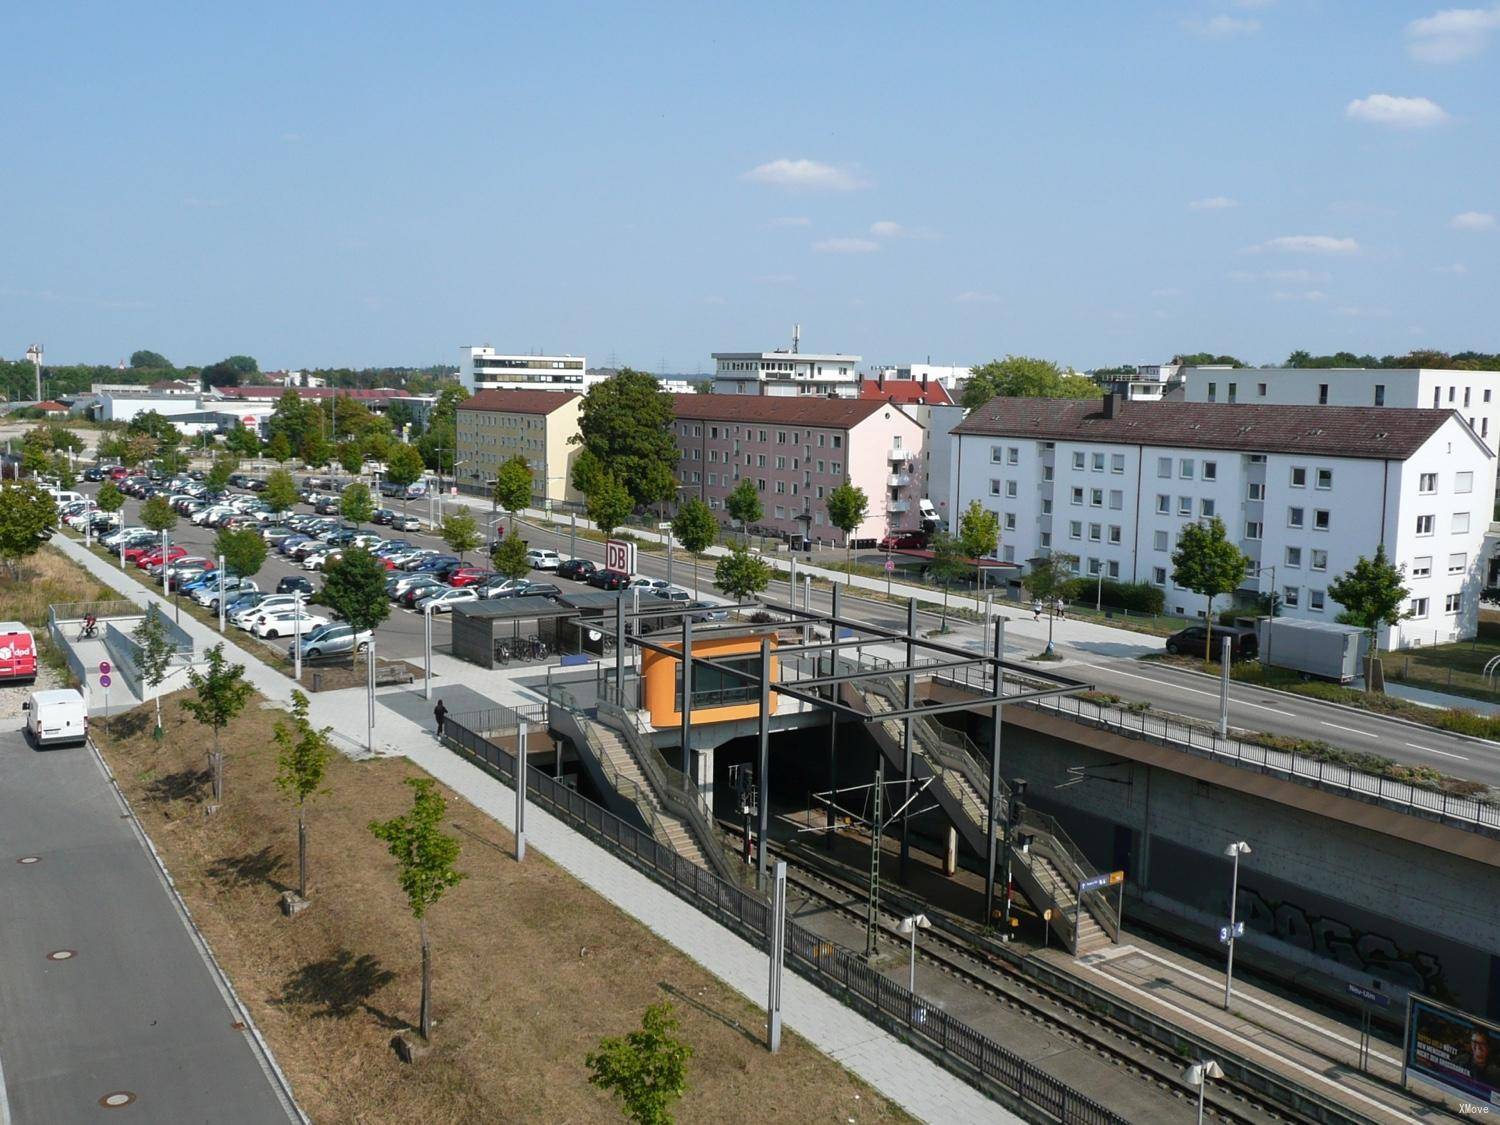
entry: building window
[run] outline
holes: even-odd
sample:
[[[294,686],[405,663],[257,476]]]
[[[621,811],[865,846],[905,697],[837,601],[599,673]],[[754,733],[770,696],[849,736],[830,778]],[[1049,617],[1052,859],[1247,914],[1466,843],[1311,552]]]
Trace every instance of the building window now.
[[[1465,386],[1463,394],[1463,406],[1466,410],[1470,405],[1471,389]]]
[[[1079,540],[1082,538],[1082,523],[1079,521],[1070,521],[1069,528],[1070,539]]]
[[[1200,518],[1211,518],[1215,516],[1216,508],[1215,501],[1210,498],[1200,498]]]
[[[1090,489],[1090,498],[1089,503],[1091,507],[1103,507],[1104,494],[1103,489]]]
[[[1156,510],[1158,514],[1169,515],[1171,508],[1171,499],[1169,495],[1159,494],[1156,497]]]
[[[1042,548],[1050,548],[1051,542],[1051,533],[1044,531],[1040,533],[1039,543]]]
[[[1043,498],[1041,502],[1041,513],[1044,515],[1048,515],[1052,514],[1053,506],[1053,501],[1049,498]]]
[[[1120,453],[1111,454],[1111,463],[1110,472],[1117,474],[1122,474],[1125,470],[1125,455]]]
[[[1082,505],[1084,498],[1084,489],[1081,487],[1073,487],[1071,490],[1071,503],[1075,505]]]
[[[1285,565],[1290,568],[1300,568],[1302,561],[1302,551],[1301,547],[1287,546],[1285,556]]]
[[[1019,464],[1019,449],[1016,447],[1008,447],[1007,452],[1007,463],[1013,466]]]
[[[1469,531],[1470,523],[1470,513],[1466,512],[1453,513],[1451,531],[1454,534],[1464,534]]]
[[[1473,480],[1473,473],[1470,471],[1456,473],[1454,479],[1454,492],[1457,494],[1465,494],[1472,492]]]
[[[1087,561],[1087,572],[1090,576],[1099,575],[1101,572],[1101,561],[1091,556]]]
[[[1332,473],[1331,469],[1316,469],[1315,484],[1316,489],[1325,490],[1331,489],[1332,483]]]
[[[1163,552],[1169,549],[1169,540],[1168,533],[1164,530],[1158,530],[1153,533],[1153,549],[1159,552]]]
[[[1318,394],[1318,405],[1328,405],[1328,398],[1329,384],[1320,384]]]
[[[1123,494],[1122,490],[1111,490],[1109,494],[1109,508],[1113,510],[1122,510],[1123,506]]]
[[[1376,384],[1374,388],[1374,397],[1373,404],[1378,407],[1385,405],[1385,384]]]
[[[1072,464],[1074,469],[1081,471],[1085,469],[1086,463],[1086,454],[1082,451],[1074,451],[1072,455]]]
[[[1005,529],[1009,531],[1015,531],[1017,524],[1017,518],[1015,514],[1011,512],[1005,513],[1004,522]]]
[[[1215,402],[1217,386],[1215,382],[1209,382],[1207,385],[1207,393],[1206,398],[1208,402]]]
[[[1227,401],[1232,404],[1237,402],[1237,383],[1232,382],[1227,385]]]
[[[1423,473],[1419,475],[1419,493],[1424,494],[1432,494],[1436,492],[1438,475],[1435,473]]]
[[[1467,553],[1450,553],[1448,561],[1448,574],[1461,574],[1465,572],[1467,568]]]
[[[1421,597],[1423,598],[1414,598],[1411,603],[1411,609],[1410,616],[1414,619],[1424,619],[1428,616],[1429,604],[1429,598]]]
[[[1096,522],[1089,525],[1089,539],[1093,542],[1100,542],[1102,538],[1102,526]]]
[[[1430,577],[1432,565],[1432,557],[1428,556],[1413,557],[1411,573],[1412,579],[1424,579]]]
[[[1264,500],[1264,484],[1260,482],[1250,482],[1247,486],[1247,500],[1254,502],[1259,502]]]
[[[1153,567],[1152,579],[1154,585],[1165,587],[1167,579],[1167,573],[1164,567]]]
[[[1431,515],[1418,515],[1416,522],[1416,534],[1419,536],[1429,536],[1434,534],[1435,528],[1435,516]]]
[[[1314,549],[1311,553],[1311,569],[1315,571],[1327,571],[1328,555],[1327,550]]]
[[[1292,467],[1290,471],[1290,486],[1296,488],[1302,488],[1306,486],[1307,472],[1304,467]]]
[[[1108,542],[1114,545],[1119,545],[1122,541],[1122,528],[1118,525],[1110,525],[1108,529]]]
[[[1004,455],[1003,446],[991,446],[991,463],[998,464],[1002,463]]]
[[[1322,612],[1325,608],[1325,591],[1318,589],[1309,589],[1309,610],[1316,612]]]
[[[1257,391],[1258,397],[1265,397],[1267,393],[1267,383],[1257,383]]]
[[[1169,457],[1160,457],[1158,460],[1158,477],[1161,479],[1170,479],[1172,475],[1172,459]]]
[[[1042,479],[1046,482],[1052,482],[1054,479],[1054,468],[1050,465],[1044,465],[1042,468]]]
[[[1327,531],[1330,527],[1330,514],[1329,510],[1319,509],[1314,509],[1314,530]]]
[[[1092,456],[1092,471],[1097,472],[1103,472],[1105,467],[1105,455],[1101,452],[1095,452]]]
[[[1007,480],[1005,487],[1006,490],[1005,495],[1009,498],[1016,498],[1018,495],[1018,486],[1016,480]]]
[[[1247,521],[1245,527],[1244,538],[1248,540],[1260,540],[1262,536],[1262,524],[1257,521]]]
[[[1445,613],[1450,615],[1460,613],[1461,605],[1461,594],[1453,593],[1445,596]]]
[[[1180,478],[1189,480],[1194,478],[1194,461],[1191,459],[1181,459],[1179,467],[1179,474]]]
[[[1002,482],[998,479],[991,478],[990,483],[990,495],[997,496],[1001,494]]]
[[[1300,599],[1300,588],[1295,586],[1283,586],[1283,604],[1289,608],[1294,608],[1298,607]]]
[[[1181,496],[1178,502],[1178,516],[1191,517],[1193,510],[1193,498],[1188,496]]]
[[[1288,526],[1292,528],[1302,528],[1304,525],[1304,509],[1300,507],[1290,507],[1288,510]]]
[[[1206,481],[1213,481],[1217,479],[1217,464],[1213,461],[1205,461],[1202,466],[1202,479]]]

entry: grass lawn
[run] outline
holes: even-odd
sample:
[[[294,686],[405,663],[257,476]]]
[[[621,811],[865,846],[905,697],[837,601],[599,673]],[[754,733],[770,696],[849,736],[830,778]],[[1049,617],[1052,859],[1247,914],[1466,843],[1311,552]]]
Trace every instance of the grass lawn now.
[[[48,633],[49,607],[54,604],[118,600],[117,594],[85,572],[55,547],[45,544],[39,551],[21,563],[19,578],[0,569],[0,619],[21,621],[32,630],[41,659],[59,669],[66,669],[62,654],[55,650]]]
[[[1493,702],[1500,702],[1500,694],[1486,685],[1482,672],[1487,661],[1500,655],[1500,638],[1493,627],[1487,629],[1481,625],[1481,636],[1471,640],[1442,645],[1419,647],[1385,655],[1382,659],[1387,680]]]
[[[588,1084],[584,1058],[602,1037],[634,1029],[648,1003],[671,999],[692,1047],[688,1092],[678,1108],[679,1121],[906,1121],[908,1116],[793,1034],[774,1058],[761,1045],[763,1013],[721,982],[533,851],[520,866],[511,860],[512,839],[501,827],[450,794],[446,826],[463,844],[458,866],[468,876],[429,916],[434,952],[434,1050],[414,1066],[399,1063],[388,1045],[393,1033],[415,1020],[419,994],[418,932],[395,882],[393,863],[365,826],[410,807],[405,779],[421,772],[404,760],[333,761],[326,791],[309,809],[311,907],[294,921],[281,917],[276,899],[296,879],[295,811],[274,786],[272,730],[281,712],[251,704],[226,734],[225,803],[216,815],[203,816],[207,737],[171,696],[163,702],[167,736],[156,742],[143,708],[96,732],[105,755],[216,954],[231,976],[313,1120],[331,1122],[497,1121],[619,1121],[617,1102]]]

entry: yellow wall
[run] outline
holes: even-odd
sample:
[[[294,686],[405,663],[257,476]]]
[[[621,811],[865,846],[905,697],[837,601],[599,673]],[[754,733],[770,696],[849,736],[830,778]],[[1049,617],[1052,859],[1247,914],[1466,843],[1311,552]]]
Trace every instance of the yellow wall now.
[[[681,715],[676,705],[677,671],[682,663],[678,657],[646,650],[642,662],[644,689],[643,707],[650,712],[652,725],[662,729],[681,725]],[[717,637],[694,638],[695,676],[703,671],[697,660],[701,658],[713,659],[758,654],[761,642],[759,636]],[[714,707],[700,705],[692,708],[693,723],[723,722],[759,717],[758,695],[747,702]],[[779,662],[775,651],[776,639],[772,636],[771,678],[774,685],[779,675]],[[777,704],[777,693],[773,689],[769,706],[774,714]],[[669,646],[678,654],[681,650],[680,642]]]

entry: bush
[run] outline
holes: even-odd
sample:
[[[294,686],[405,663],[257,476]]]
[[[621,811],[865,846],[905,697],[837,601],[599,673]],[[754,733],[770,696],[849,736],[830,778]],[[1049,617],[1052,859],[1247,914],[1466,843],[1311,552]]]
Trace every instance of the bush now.
[[[1106,579],[1100,584],[1098,579],[1085,576],[1069,580],[1064,596],[1068,601],[1086,606],[1094,602],[1096,595],[1103,607],[1147,614],[1160,614],[1164,608],[1164,592],[1159,588],[1146,582],[1128,583]]]

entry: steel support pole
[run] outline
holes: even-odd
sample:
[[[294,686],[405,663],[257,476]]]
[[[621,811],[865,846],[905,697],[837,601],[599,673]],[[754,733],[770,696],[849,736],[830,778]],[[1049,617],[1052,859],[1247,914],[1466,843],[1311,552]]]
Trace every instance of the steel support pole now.
[[[1221,649],[1220,696],[1219,705],[1219,719],[1218,730],[1220,737],[1228,737],[1229,693],[1231,654],[1231,638],[1227,635],[1222,638]]]
[[[673,584],[674,578],[674,538],[669,528],[666,534],[666,580],[669,586]]]
[[[424,674],[424,699],[430,701],[432,697],[432,656],[433,652],[432,613],[430,607],[424,611],[424,655],[425,659]]]
[[[832,852],[834,845],[834,827],[836,820],[833,805],[837,798],[836,793],[838,787],[836,750],[837,710],[829,710],[828,770],[829,774],[829,788],[835,795],[830,801],[827,816],[828,831],[824,833],[826,846]],[[831,595],[832,617],[836,619],[839,615],[840,589],[835,582]],[[837,675],[837,647],[829,651],[829,676]],[[809,610],[812,576],[807,574],[804,578]],[[837,685],[829,685],[829,697],[831,702],[837,702],[838,689]],[[836,632],[838,627],[836,623],[831,625],[830,641],[837,641]]]
[[[1002,705],[998,703],[993,706],[990,751],[990,779],[987,814],[986,865],[984,912],[983,924],[991,925],[994,913],[995,879],[997,861],[997,837],[1000,797],[1000,764],[1002,740]],[[992,665],[994,681],[992,694],[999,698],[1003,688],[1003,667],[998,663],[1004,653],[1004,635],[1005,619],[1001,616],[994,621],[993,652],[996,663]]]
[[[375,726],[375,670],[376,666],[375,653],[375,642],[373,636],[366,649],[367,691],[367,751],[373,756],[373,734]]]
[[[518,863],[524,860],[526,847],[525,830],[525,822],[527,783],[527,726],[525,720],[518,721],[515,783],[516,799],[515,824],[515,858]]]
[[[577,558],[576,538],[577,528],[577,517],[576,512],[570,512],[570,558]]]
[[[682,668],[681,672],[682,694],[680,733],[682,769],[685,786],[692,785],[690,737],[692,718],[692,698],[693,682],[692,659],[692,614],[684,614],[682,618]]]
[[[224,584],[225,557],[221,554],[218,558],[218,587],[219,631],[221,635],[225,632],[226,602]]]
[[[769,746],[770,724],[770,635],[762,635],[760,650],[759,741],[759,792],[757,858],[758,885],[764,889],[767,875],[769,811]]]
[[[910,843],[910,808],[912,803],[914,718],[908,714],[903,723],[903,807],[901,821],[900,878],[903,883],[907,881],[909,873]],[[905,647],[905,660],[907,667],[905,679],[905,705],[908,711],[915,707],[915,674],[912,666],[915,654],[914,639],[916,624],[916,599],[908,599],[907,626],[907,639]]]
[[[622,596],[617,593],[615,620],[615,704],[624,708],[624,689],[623,684],[625,653],[625,614]]]
[[[785,950],[786,912],[786,862],[778,861],[775,866],[769,958],[768,1007],[768,1048],[771,1053],[778,1052],[781,1038],[782,1020],[781,990]]]
[[[1229,926],[1228,930],[1226,972],[1223,1006],[1225,1010],[1229,1010],[1231,1000],[1236,918],[1238,871],[1240,855],[1237,849],[1233,860]]]
[[[302,614],[302,593],[298,590],[294,595],[294,643],[293,648],[294,680],[300,686],[302,667],[301,622]]]

